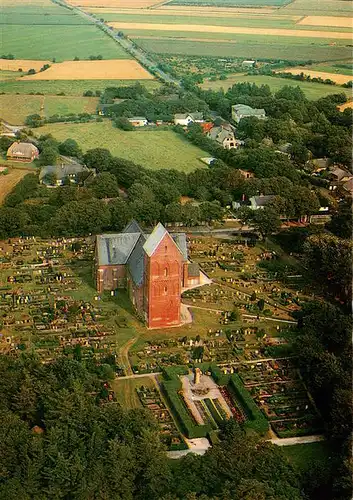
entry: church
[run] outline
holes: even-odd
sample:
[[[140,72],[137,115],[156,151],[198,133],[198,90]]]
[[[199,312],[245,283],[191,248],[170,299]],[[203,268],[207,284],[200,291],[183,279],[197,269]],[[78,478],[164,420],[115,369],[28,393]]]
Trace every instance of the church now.
[[[95,271],[96,287],[98,292],[111,291],[120,288],[126,289],[136,311],[149,328],[161,328],[177,326],[181,325],[181,294],[186,288],[200,284],[200,272],[198,264],[189,262],[186,236],[185,233],[169,233],[160,222],[149,235],[144,233],[136,221],[132,221],[121,233],[97,235],[95,253]]]

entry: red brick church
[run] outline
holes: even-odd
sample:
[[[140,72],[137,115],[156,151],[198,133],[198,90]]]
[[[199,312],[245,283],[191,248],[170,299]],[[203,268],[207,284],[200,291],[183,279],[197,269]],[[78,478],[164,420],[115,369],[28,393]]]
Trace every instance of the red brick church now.
[[[145,234],[136,221],[132,221],[122,233],[97,235],[96,240],[96,286],[99,293],[105,290],[111,291],[120,288],[126,289],[133,304],[138,314],[146,323],[149,328],[161,328],[181,325],[181,295],[183,288],[200,284],[200,271],[198,265],[188,261],[188,255],[186,237],[185,233],[169,233],[160,222],[150,234]]]

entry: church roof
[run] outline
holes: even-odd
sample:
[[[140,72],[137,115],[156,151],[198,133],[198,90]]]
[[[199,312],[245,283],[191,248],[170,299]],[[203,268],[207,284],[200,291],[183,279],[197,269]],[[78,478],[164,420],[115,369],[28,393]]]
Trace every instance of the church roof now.
[[[144,251],[143,247],[146,240],[145,235],[141,234],[138,240],[129,257],[127,262],[130,274],[132,279],[137,286],[141,285],[143,281],[144,271]]]
[[[140,233],[119,233],[117,234],[105,234],[97,236],[97,243],[98,259],[99,265],[114,265],[125,264],[127,261],[140,236]]]
[[[148,237],[143,247],[145,251],[149,257],[153,255],[153,254],[164,237],[164,236],[169,233],[167,231],[161,223],[158,223],[157,225],[152,232]]]
[[[127,225],[122,232],[125,233],[138,233],[143,234],[143,232],[141,228],[135,219],[134,219],[129,223]]]
[[[172,233],[170,234],[181,252],[185,261],[188,259],[187,241],[185,233]]]

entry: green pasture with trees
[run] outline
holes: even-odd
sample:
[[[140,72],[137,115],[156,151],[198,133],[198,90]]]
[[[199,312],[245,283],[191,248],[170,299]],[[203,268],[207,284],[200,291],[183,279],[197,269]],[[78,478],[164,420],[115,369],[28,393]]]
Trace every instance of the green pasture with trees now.
[[[72,138],[76,140],[84,151],[98,147],[109,149],[114,156],[119,156],[136,163],[142,164],[147,168],[154,170],[163,169],[174,169],[186,173],[199,168],[203,165],[199,159],[207,154],[199,148],[192,145],[171,130],[138,130],[127,132],[115,127],[109,120],[102,123],[70,124],[49,124],[36,130],[36,135],[52,134],[57,140],[62,141],[68,138]]]

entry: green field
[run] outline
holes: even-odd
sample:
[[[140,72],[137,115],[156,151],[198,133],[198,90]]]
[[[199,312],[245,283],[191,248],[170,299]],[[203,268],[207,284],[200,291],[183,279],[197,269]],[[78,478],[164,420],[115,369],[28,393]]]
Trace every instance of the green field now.
[[[102,91],[106,88],[112,86],[126,86],[135,84],[137,80],[67,80],[50,81],[46,80],[40,81],[31,81],[9,80],[9,75],[7,74],[6,81],[0,81],[0,92],[10,93],[29,94],[39,92],[46,95],[48,94],[53,95],[63,92],[66,95],[77,96],[81,96],[85,91],[90,90],[94,91],[98,90]],[[139,82],[149,90],[157,89],[161,85],[158,81],[150,80],[144,80]],[[1,76],[4,72],[0,72]]]
[[[41,96],[13,95],[5,94],[0,96],[0,117],[11,124],[19,125],[24,123],[26,117],[31,114],[40,114],[48,117],[55,114],[64,115],[71,113],[95,113],[96,107],[98,103],[98,98],[90,97],[49,96]]]
[[[72,11],[53,4],[49,6],[33,6],[25,4],[10,7],[6,6],[1,9],[0,25],[75,25],[90,24],[87,18],[82,17],[76,14]]]
[[[151,32],[154,38],[145,38],[148,34],[144,31],[135,32],[131,36],[140,47],[149,52],[160,54],[168,54],[202,56],[250,58],[260,60],[280,59],[302,62],[310,60],[317,61],[332,61],[352,58],[351,48],[344,46],[330,46],[327,41],[319,39],[307,39],[284,37],[252,37],[248,35],[231,35],[234,42],[225,42],[215,39],[215,43],[209,41],[215,33],[178,33],[180,39],[171,35],[172,32],[158,32],[158,38],[155,32]],[[228,38],[227,34],[222,35],[222,39]],[[193,36],[196,40],[190,40]],[[208,40],[202,41],[202,37]]]
[[[135,379],[127,379],[119,380],[119,378],[115,379],[111,384],[118,402],[126,409],[137,408],[142,408],[136,389],[142,386],[153,388],[155,387],[154,383],[151,377],[147,377],[143,377]]]
[[[330,16],[343,16],[352,17],[352,4],[350,1],[342,0],[294,0],[278,11],[280,14],[307,15]]]
[[[180,171],[189,172],[197,168],[202,168],[203,164],[198,158],[210,155],[185,140],[179,135],[170,130],[140,130],[125,132],[114,127],[109,120],[102,123],[67,124],[60,123],[47,125],[35,130],[38,135],[50,133],[57,139],[62,141],[68,138],[75,139],[84,151],[99,147],[109,149],[113,155],[130,160],[147,168],[155,170],[160,169],[175,169]]]
[[[90,25],[74,26],[52,26],[46,25],[40,26],[32,25],[26,26],[10,25],[1,27],[2,33],[2,53],[13,53],[17,59],[37,59],[41,60],[46,59],[50,60],[56,58],[57,62],[68,60],[73,60],[76,56],[82,59],[87,59],[91,55],[102,55],[104,59],[131,59],[131,57],[122,49],[120,45],[94,26]]]
[[[190,6],[188,5],[197,6],[204,6],[227,7],[264,7],[273,6],[277,7],[282,6],[287,4],[292,0],[173,0],[167,4],[173,6]]]
[[[324,464],[328,462],[330,455],[330,450],[328,444],[324,441],[320,441],[322,442],[317,442],[305,444],[301,444],[289,446],[285,446],[281,447],[283,453],[290,462],[295,468],[301,472],[304,472],[310,470],[314,463],[319,463]]]
[[[343,88],[339,86],[334,86],[317,83],[303,82],[295,80],[285,79],[261,75],[235,75],[227,78],[227,80],[207,81],[201,85],[203,89],[209,89],[216,90],[222,88],[226,90],[234,84],[241,82],[247,82],[254,83],[257,85],[269,85],[272,92],[276,92],[286,85],[295,87],[298,86],[302,89],[308,99],[312,100],[316,100],[327,95],[341,93],[345,93],[349,98],[351,95],[351,90]]]

